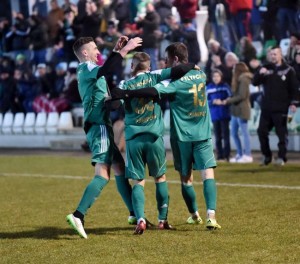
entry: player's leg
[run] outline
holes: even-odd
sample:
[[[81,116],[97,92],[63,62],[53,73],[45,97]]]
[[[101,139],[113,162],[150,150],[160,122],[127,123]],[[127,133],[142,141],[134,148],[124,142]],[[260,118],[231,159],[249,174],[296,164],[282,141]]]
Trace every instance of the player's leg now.
[[[203,184],[203,191],[206,204],[207,214],[206,227],[210,229],[214,229],[221,228],[216,221],[216,210],[217,192],[216,183],[214,177],[214,168],[216,167],[216,163],[213,151],[213,145],[211,139],[207,139],[209,140],[200,141],[194,144],[194,149],[193,153],[194,157],[194,169],[202,171],[201,173]]]
[[[88,209],[92,206],[95,201],[99,196],[101,192],[108,182],[109,180],[109,165],[97,163],[95,166],[95,176],[87,186],[85,190],[77,208],[74,213],[67,216],[67,221],[76,232],[83,238],[88,238],[83,227],[84,225],[84,217]]]
[[[123,158],[118,148],[114,142],[113,145],[113,161],[112,168],[114,171],[115,178],[117,189],[123,200],[129,212],[128,223],[132,225],[136,224],[137,220],[134,213],[131,196],[132,196],[132,187],[129,182],[129,181],[125,176],[125,166]]]
[[[148,166],[150,176],[154,177],[156,188],[156,197],[158,213],[158,229],[171,229],[171,227],[168,223],[167,218],[168,214],[169,198],[168,184],[167,184],[165,175],[166,169],[166,153],[164,145],[163,137],[158,137],[151,134],[145,134],[143,137],[144,143],[145,141],[144,152],[146,155],[146,162]]]
[[[217,192],[216,183],[214,177],[214,171],[213,167],[208,169],[204,170],[201,171],[203,183],[203,192],[206,204],[207,213],[206,226],[209,229],[218,229],[222,227],[217,223],[216,218],[216,210]]]
[[[87,141],[92,153],[92,157],[91,161],[95,168],[95,176],[87,186],[85,190],[77,208],[74,213],[67,216],[67,221],[76,232],[83,238],[87,238],[86,234],[83,227],[84,223],[84,217],[87,211],[93,204],[101,192],[108,182],[110,178],[110,167],[112,154],[112,150],[110,148],[110,139],[109,139],[106,126],[102,125],[93,125],[90,129],[87,135]]]
[[[192,144],[189,142],[181,142],[171,138],[171,146],[173,155],[175,171],[176,170],[179,172],[181,181],[181,190],[182,196],[191,215],[187,220],[187,223],[192,224],[199,224],[203,222],[198,212],[198,207],[196,197],[196,195],[193,184],[192,165]]]
[[[132,179],[134,183],[132,190],[132,202],[134,213],[137,219],[137,224],[135,229],[134,234],[142,234],[146,228],[145,209],[144,207],[145,201],[144,187],[145,183],[145,171],[144,148],[144,139],[142,135],[140,135],[131,140],[126,141],[126,169],[125,167],[126,173],[126,178]]]
[[[145,210],[145,197],[144,190],[145,180],[135,180],[132,192],[132,201],[135,215],[137,219],[137,224],[135,229],[134,234],[143,234],[146,228],[146,221],[144,212]]]

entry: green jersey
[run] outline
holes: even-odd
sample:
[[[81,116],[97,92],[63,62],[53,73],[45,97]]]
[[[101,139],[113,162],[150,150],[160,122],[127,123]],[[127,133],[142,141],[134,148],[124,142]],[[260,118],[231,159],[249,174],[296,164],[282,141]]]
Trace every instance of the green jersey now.
[[[206,93],[206,76],[203,71],[191,70],[178,80],[170,81],[171,80],[164,81],[154,86],[160,95],[168,94],[170,105],[171,120],[170,125],[170,133],[171,137],[183,142],[205,140],[211,138],[210,118],[210,114],[207,102]]]
[[[103,76],[97,80],[97,74],[100,67],[94,63],[89,61],[89,62],[80,63],[77,70],[78,87],[84,110],[84,121],[96,124],[100,124],[111,125],[111,123],[108,110],[105,107],[105,99],[108,95],[107,84],[105,79]]]
[[[160,106],[156,103],[150,98],[134,98],[129,101],[125,103],[125,137],[127,141],[133,138],[138,134],[147,133],[153,134],[157,136],[163,136],[164,129],[164,125]],[[171,68],[149,72],[140,73],[126,81],[122,81],[119,85],[121,89],[129,90],[133,90],[153,86],[158,83],[165,79],[169,79],[171,74]]]

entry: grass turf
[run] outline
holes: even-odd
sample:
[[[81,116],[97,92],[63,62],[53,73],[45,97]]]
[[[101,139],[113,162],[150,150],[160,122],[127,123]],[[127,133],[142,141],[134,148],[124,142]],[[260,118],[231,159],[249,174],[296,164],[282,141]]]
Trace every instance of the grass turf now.
[[[299,223],[300,211],[299,197],[300,187],[300,164],[287,164],[283,167],[260,167],[256,164],[239,165],[235,164],[220,164],[215,172],[218,185],[218,221],[223,229],[216,231],[207,231],[203,225],[192,226],[184,223],[189,214],[181,196],[177,173],[169,162],[167,176],[169,180],[170,200],[169,221],[178,230],[148,230],[141,236],[133,236],[133,227],[127,224],[128,213],[116,189],[114,179],[109,183],[88,213],[85,226],[88,236],[88,240],[80,239],[65,221],[65,216],[75,209],[85,187],[94,174],[88,157],[48,156],[0,156],[0,203],[1,207],[0,230],[0,263],[155,263],[300,263],[300,227]],[[154,184],[149,177],[145,187],[146,197],[146,215],[155,224],[157,215]],[[201,217],[205,218],[205,208],[199,174],[195,172],[195,185]],[[276,186],[287,186],[289,189]]]

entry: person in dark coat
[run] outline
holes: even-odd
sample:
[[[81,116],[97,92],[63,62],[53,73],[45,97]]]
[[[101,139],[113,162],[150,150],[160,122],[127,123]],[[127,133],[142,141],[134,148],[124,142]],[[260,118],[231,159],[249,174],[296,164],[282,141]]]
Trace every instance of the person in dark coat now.
[[[262,163],[262,165],[267,165],[272,162],[272,154],[269,142],[269,133],[274,126],[275,128],[275,132],[279,140],[278,145],[278,156],[275,163],[279,165],[284,165],[287,160],[287,144],[288,140],[287,117],[289,109],[294,112],[296,111],[296,107],[294,104],[297,92],[297,80],[295,71],[291,66],[285,63],[282,57],[282,53],[280,47],[276,46],[271,49],[270,54],[271,63],[264,65],[255,74],[253,80],[253,85],[263,85],[263,93],[261,103],[261,113],[258,130],[257,130],[261,148],[261,151],[264,156]]]

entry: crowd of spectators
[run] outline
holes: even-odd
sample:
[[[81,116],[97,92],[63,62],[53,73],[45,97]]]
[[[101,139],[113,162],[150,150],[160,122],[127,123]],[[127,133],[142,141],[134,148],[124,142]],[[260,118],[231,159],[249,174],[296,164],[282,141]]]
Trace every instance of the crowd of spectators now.
[[[282,39],[289,38],[290,42],[285,60],[296,69],[298,79],[300,82],[300,35],[299,0],[275,0],[271,1],[247,0],[240,1],[222,0],[206,0],[200,1],[188,0],[148,0],[144,1],[114,0],[109,1],[97,0],[85,0],[71,1],[67,0],[60,6],[57,0],[50,0],[50,7],[46,16],[39,13],[36,0],[30,16],[26,17],[21,13],[12,11],[12,22],[2,16],[0,20],[0,112],[39,112],[64,111],[80,104],[80,98],[77,91],[75,70],[77,63],[72,48],[73,43],[78,37],[87,36],[93,36],[102,54],[98,63],[101,65],[111,51],[116,41],[121,34],[131,37],[140,35],[143,39],[143,45],[141,49],[149,54],[151,58],[151,70],[159,69],[164,57],[164,48],[171,43],[178,41],[186,44],[190,53],[189,60],[196,64],[203,64],[196,31],[196,12],[199,8],[198,3],[208,8],[208,20],[207,27],[210,33],[208,43],[209,57],[204,69],[207,75],[208,83],[212,82],[211,73],[216,69],[221,71],[224,83],[231,84],[233,66],[239,61],[244,62],[249,68],[252,73],[267,59],[267,54],[257,54],[257,50],[252,43],[259,40],[263,45],[271,40],[278,45]],[[117,82],[129,76],[124,74],[125,65],[117,65],[111,80]]]

